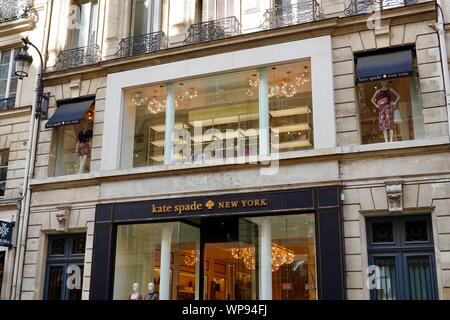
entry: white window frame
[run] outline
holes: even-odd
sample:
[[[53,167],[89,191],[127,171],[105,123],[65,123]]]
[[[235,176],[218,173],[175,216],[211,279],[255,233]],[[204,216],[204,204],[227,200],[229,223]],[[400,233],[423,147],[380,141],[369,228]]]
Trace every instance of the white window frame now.
[[[12,82],[13,74],[13,69],[15,61],[14,60],[15,54],[15,50],[14,48],[12,49],[4,50],[0,51],[0,59],[1,59],[4,53],[4,52],[9,51],[11,52],[9,64],[9,68],[8,72],[6,89],[5,96],[5,97],[0,99],[1,100],[10,98],[11,80]],[[17,94],[17,88],[16,86],[15,97]]]
[[[122,154],[131,150],[125,150],[122,144],[124,131],[133,115],[125,113],[125,101],[124,96],[125,90],[157,83],[166,83],[193,77],[201,77],[213,74],[224,73],[285,63],[307,58],[311,60],[314,141],[314,149],[332,148],[336,147],[336,129],[331,36],[324,36],[315,38],[225,53],[127,71],[108,75],[105,108],[101,170],[117,170],[121,168]]]
[[[8,164],[5,166],[1,166],[1,162],[2,160],[1,158],[3,154],[7,153],[8,155],[8,163],[9,161],[9,151],[7,150],[1,150],[0,153],[0,169],[2,169],[6,168],[6,173],[9,173],[8,172]],[[3,190],[5,194],[6,190],[7,174],[4,181],[0,181],[0,183],[5,183],[5,189]],[[4,198],[4,194],[3,196],[0,196],[0,199]]]

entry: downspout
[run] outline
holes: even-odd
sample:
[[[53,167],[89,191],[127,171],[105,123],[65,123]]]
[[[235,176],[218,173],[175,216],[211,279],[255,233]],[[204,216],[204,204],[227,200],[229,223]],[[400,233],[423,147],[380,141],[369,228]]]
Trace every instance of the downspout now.
[[[39,128],[39,121],[40,117],[36,117],[37,99],[37,93],[32,106],[30,124],[30,130],[28,140],[24,179],[22,189],[22,199],[19,216],[17,220],[18,226],[18,232],[16,240],[16,250],[14,260],[13,280],[11,290],[11,300],[20,300],[21,298],[23,272],[26,244],[30,208],[31,194],[30,181],[33,176],[37,145],[37,139]],[[48,40],[47,33],[47,28],[50,24],[52,10],[53,0],[47,0],[46,21],[44,27],[44,32],[42,44],[46,49]],[[36,81],[35,88],[36,94],[40,84],[40,78],[38,74]],[[38,69],[39,74],[43,70],[45,70],[45,65],[41,64]],[[48,32],[51,32],[49,27]]]
[[[450,83],[449,67],[448,58],[448,54],[446,45],[445,32],[445,18],[443,9],[442,4],[442,0],[436,0],[437,11],[437,23],[434,29],[438,32],[439,46],[441,55],[443,74],[445,95],[445,99],[447,111],[447,118],[449,133],[449,137],[450,135]]]

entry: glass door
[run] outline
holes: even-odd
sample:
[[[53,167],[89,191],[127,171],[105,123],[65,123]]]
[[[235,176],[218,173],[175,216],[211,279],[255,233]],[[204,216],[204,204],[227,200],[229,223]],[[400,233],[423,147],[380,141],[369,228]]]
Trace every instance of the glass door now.
[[[257,272],[258,268],[257,254],[258,250],[258,230],[257,225],[245,219],[234,219],[209,220],[205,224],[209,226],[202,229],[204,233],[203,237],[203,300],[247,300],[258,299],[257,292],[258,280],[258,276]]]

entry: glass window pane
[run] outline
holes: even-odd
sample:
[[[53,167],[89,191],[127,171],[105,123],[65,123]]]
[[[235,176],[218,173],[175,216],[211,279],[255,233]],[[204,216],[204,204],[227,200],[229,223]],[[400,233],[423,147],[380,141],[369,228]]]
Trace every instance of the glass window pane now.
[[[357,88],[359,112],[361,124],[362,140],[362,144],[380,143],[420,139],[425,137],[420,87],[416,71],[413,76],[401,78],[392,79],[388,81],[377,81],[362,83],[358,84]],[[414,58],[414,70],[417,70],[416,61]]]
[[[76,255],[79,254],[84,254],[85,252],[86,241],[86,237],[84,236],[82,237],[77,237],[73,239],[72,248],[72,254]]]
[[[6,187],[6,182],[0,182],[0,197],[3,197],[5,195]]]
[[[268,69],[269,83],[270,125],[272,136],[272,152],[285,152],[313,148],[312,96],[311,77],[311,71],[310,61],[305,61],[292,64],[275,66]]]
[[[6,181],[7,177],[7,173],[8,169],[7,167],[0,167],[0,180],[1,182]]]
[[[64,271],[64,267],[62,266],[51,266],[49,269],[48,279],[47,277],[48,285],[47,300],[61,300],[63,299],[62,295],[63,287]]]
[[[51,242],[51,246],[50,255],[65,255],[65,249],[66,239],[64,238],[53,238]]]
[[[83,173],[86,173],[90,171],[91,148],[93,133],[93,110],[89,110],[84,117],[80,124],[64,126],[58,127],[58,138],[56,151],[55,176]]]
[[[1,53],[1,57],[0,64],[9,64],[10,62],[11,54],[11,50],[5,50],[7,51],[2,51]]]
[[[396,258],[387,256],[385,257],[379,257],[373,257],[374,264],[380,268],[380,288],[376,290],[375,300],[396,300],[398,294],[397,283],[396,262]]]
[[[249,87],[248,80],[255,74],[256,70],[247,71],[180,82],[175,85],[175,93],[177,104],[176,109],[174,143],[174,162],[195,162],[224,159],[254,155],[258,155],[259,119],[259,99],[258,88]]]
[[[375,243],[392,242],[394,241],[393,228],[393,223],[391,222],[384,222],[382,223],[372,223],[371,225],[372,237],[372,242]]]
[[[405,224],[405,233],[406,241],[409,242],[416,242],[414,241],[424,242],[429,241],[428,232],[428,225],[426,220],[422,220],[424,221],[406,221]]]
[[[8,79],[9,71],[9,64],[5,64],[0,66],[0,79]],[[4,92],[3,90],[2,92]]]
[[[3,95],[6,91],[7,85],[7,80],[0,80],[0,91]]]
[[[133,36],[137,36],[142,35],[148,33],[148,28],[147,30],[148,25],[149,15],[149,1],[145,0],[135,0],[134,15],[134,23]]]
[[[9,93],[9,97],[11,97],[15,96],[15,94],[17,90],[18,78],[12,78],[10,84]]]
[[[78,265],[70,265],[67,270],[68,278],[66,285],[67,287],[67,295],[66,300],[73,301],[78,301],[82,299],[82,288],[84,269],[83,263]]]
[[[407,256],[408,276],[408,283],[411,296],[410,298],[413,300],[430,300],[434,299],[434,291],[432,287],[432,276],[431,265],[429,256]]]

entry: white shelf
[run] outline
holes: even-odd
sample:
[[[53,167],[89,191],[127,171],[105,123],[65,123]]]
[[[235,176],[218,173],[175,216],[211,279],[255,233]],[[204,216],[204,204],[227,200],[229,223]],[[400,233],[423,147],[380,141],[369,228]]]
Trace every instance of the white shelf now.
[[[303,107],[299,107],[287,109],[280,110],[270,111],[270,115],[275,118],[283,117],[288,116],[296,115],[309,114],[311,113],[311,110],[309,106],[305,106]]]
[[[309,124],[305,123],[301,123],[299,124],[289,125],[278,127],[272,128],[273,131],[277,131],[280,133],[292,132],[303,131],[307,131],[311,130]]]
[[[208,119],[191,121],[190,120],[190,124],[194,127],[196,123],[201,123],[202,126],[211,126],[227,124],[234,123],[238,123],[244,121],[249,121],[258,120],[259,116],[258,112],[253,114],[246,114],[237,116],[233,116],[217,118]]]
[[[165,140],[153,140],[155,141],[150,141],[151,144],[157,147],[164,147],[165,143]],[[173,142],[173,144],[181,144],[179,143],[187,144],[187,142],[182,140],[176,139],[174,139]]]
[[[159,133],[161,133],[165,132],[165,128],[166,128],[165,124],[161,124],[159,125],[151,126],[151,129]],[[174,127],[175,127],[175,130],[180,130],[184,128],[186,128],[185,127],[184,123],[176,123]]]
[[[284,142],[277,144],[272,144],[272,146],[276,149],[280,149],[278,150],[291,148],[310,147],[311,145],[311,144],[309,140],[298,140],[296,141],[290,141]]]

